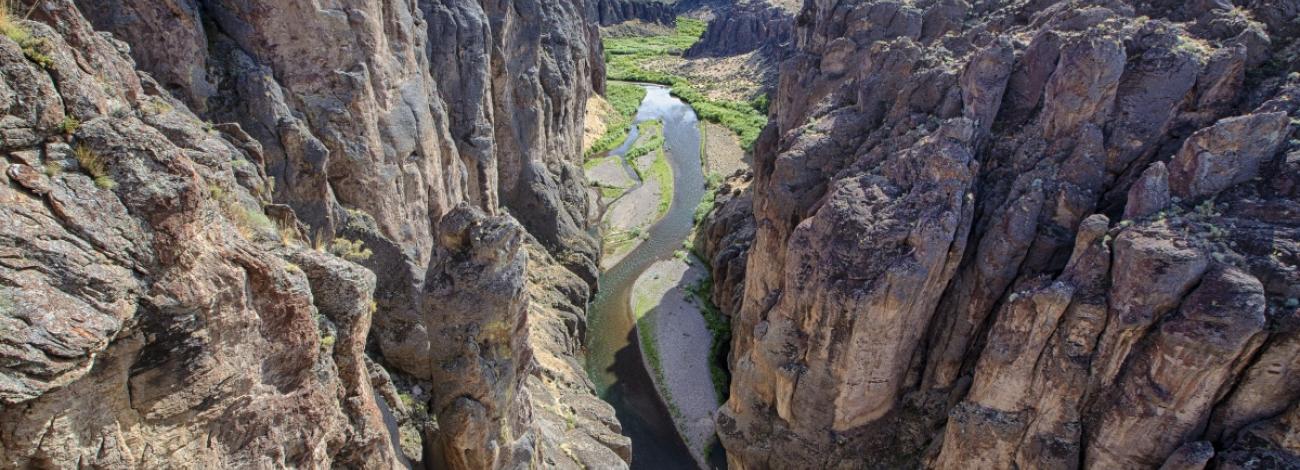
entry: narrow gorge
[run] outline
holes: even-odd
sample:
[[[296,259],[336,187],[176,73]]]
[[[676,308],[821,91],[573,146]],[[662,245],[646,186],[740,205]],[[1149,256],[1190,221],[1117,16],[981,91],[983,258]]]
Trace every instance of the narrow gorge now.
[[[1300,469],[1300,0],[3,0],[0,11],[0,468],[732,469]]]

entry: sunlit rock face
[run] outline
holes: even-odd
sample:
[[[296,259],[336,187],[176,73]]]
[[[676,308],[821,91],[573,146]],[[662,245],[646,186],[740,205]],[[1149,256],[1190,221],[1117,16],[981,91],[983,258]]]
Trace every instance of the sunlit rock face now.
[[[1211,2],[1037,1],[1028,2],[898,1],[813,1],[798,14],[794,54],[784,63],[769,125],[756,150],[752,187],[723,202],[702,230],[714,265],[714,299],[733,316],[731,397],[716,422],[732,468],[1078,468],[1186,468],[1300,464],[1294,415],[1300,395],[1296,341],[1300,215],[1297,188],[1300,81],[1295,2]]]
[[[392,443],[371,379],[392,387],[387,372],[433,386],[426,406],[445,426],[427,429],[424,463],[455,468],[536,466],[614,468],[626,466],[631,452],[610,407],[594,397],[578,358],[587,297],[594,282],[597,248],[589,233],[580,148],[586,99],[603,87],[603,55],[588,1],[352,0],[325,5],[308,1],[54,0],[37,3],[22,26],[42,41],[36,47],[16,36],[0,40],[5,102],[0,279],[4,353],[0,455],[7,466],[395,468],[405,461]],[[481,306],[481,316],[466,316],[452,306]],[[391,393],[387,404],[404,407]]]

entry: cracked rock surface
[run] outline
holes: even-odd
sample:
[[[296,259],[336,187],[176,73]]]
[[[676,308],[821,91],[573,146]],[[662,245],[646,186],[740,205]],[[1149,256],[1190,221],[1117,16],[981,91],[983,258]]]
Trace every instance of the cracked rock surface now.
[[[812,0],[798,13],[794,54],[783,64],[769,125],[757,146],[752,184],[721,199],[702,230],[704,251],[713,260],[715,302],[732,316],[731,396],[716,422],[732,469],[791,468],[1292,468],[1300,464],[1295,415],[1300,403],[1295,336],[1300,280],[1300,208],[1296,182],[1300,153],[1300,48],[1296,1],[1195,2],[1098,0],[994,2],[950,0],[845,2]]]

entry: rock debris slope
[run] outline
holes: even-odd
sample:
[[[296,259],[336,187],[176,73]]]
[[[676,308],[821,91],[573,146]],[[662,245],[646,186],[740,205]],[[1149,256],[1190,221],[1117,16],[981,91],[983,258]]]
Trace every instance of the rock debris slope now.
[[[9,19],[37,40],[7,32],[0,40],[4,166],[0,196],[0,337],[4,360],[0,362],[0,457],[5,467],[300,467],[395,468],[405,457],[446,468],[557,467],[626,467],[631,452],[610,407],[596,398],[578,360],[587,297],[594,282],[597,248],[587,231],[588,205],[579,160],[586,99],[603,87],[602,53],[588,3],[582,1],[356,0],[337,2],[234,0],[47,0],[34,5],[18,1]],[[379,391],[397,411],[427,407],[439,425],[420,428],[426,452],[395,452],[374,396]],[[429,384],[411,403],[393,393],[390,372],[398,382]]]
[[[1300,351],[1296,340],[1300,301],[1300,64],[1300,1],[1127,2],[1114,0],[992,2],[952,0],[903,2],[809,0],[799,16],[794,55],[784,64],[769,126],[757,147],[752,188],[733,191],[704,225],[705,253],[714,260],[715,301],[733,315],[731,398],[716,423],[733,468],[1204,468],[1295,468],[1300,466]]]

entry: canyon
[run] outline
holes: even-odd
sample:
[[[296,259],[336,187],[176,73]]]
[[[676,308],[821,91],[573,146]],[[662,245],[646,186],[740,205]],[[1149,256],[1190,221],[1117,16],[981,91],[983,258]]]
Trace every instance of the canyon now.
[[[13,0],[0,8],[0,468],[656,468],[638,449],[658,449],[609,391],[618,387],[587,356],[615,354],[653,375],[635,333],[604,349],[607,313],[641,310],[621,296],[633,280],[605,278],[698,252],[709,278],[704,294],[729,326],[712,452],[732,470],[802,468],[1300,468],[1300,0],[679,0]],[[615,97],[632,86],[610,78],[660,77],[655,95],[709,123],[656,131],[674,141],[694,131],[690,172],[669,170],[668,245],[657,239],[614,263],[601,217],[607,188],[589,180],[600,134],[633,133],[615,157],[635,148],[644,122],[617,122]],[[700,128],[753,157],[732,174],[710,174]],[[679,39],[684,28],[699,35],[666,57],[606,48],[612,34],[624,35],[619,47]],[[640,399],[672,404],[645,380]]]

